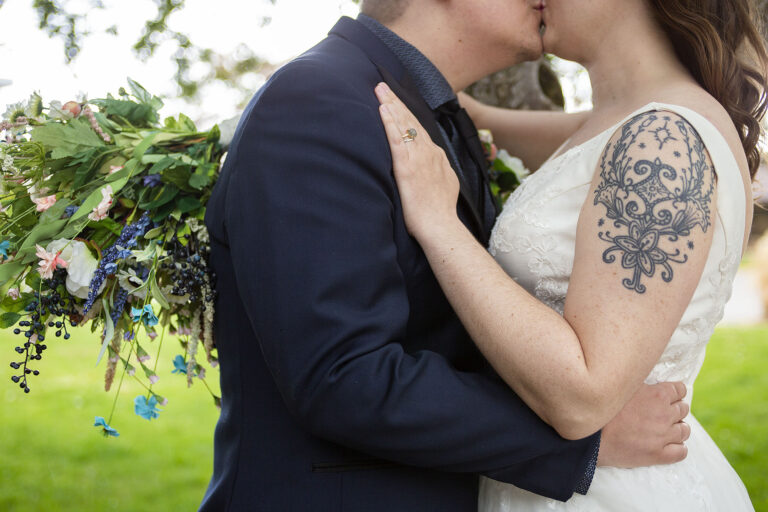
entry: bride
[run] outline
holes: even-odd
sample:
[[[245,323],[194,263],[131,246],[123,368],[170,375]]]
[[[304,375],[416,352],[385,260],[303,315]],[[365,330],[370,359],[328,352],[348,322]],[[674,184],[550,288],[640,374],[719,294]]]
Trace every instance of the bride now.
[[[589,71],[594,90],[594,110],[586,115],[516,113],[491,108],[463,98],[478,125],[492,129],[498,142],[523,158],[529,167],[542,166],[511,195],[494,228],[488,255],[455,215],[459,183],[446,158],[399,99],[382,83],[376,88],[409,231],[421,245],[443,289],[477,345],[497,371],[527,404],[566,439],[586,437],[610,422],[643,382],[683,380],[692,396],[692,386],[703,361],[706,343],[722,313],[751,228],[751,180],[758,167],[759,122],[766,109],[764,70],[767,56],[754,22],[754,6],[747,0],[548,0],[543,7],[545,51],[582,63]],[[589,493],[562,504],[487,478],[481,484],[480,510],[625,510],[753,510],[746,490],[725,458],[694,417],[690,416],[689,456],[679,464],[633,469],[598,467]]]

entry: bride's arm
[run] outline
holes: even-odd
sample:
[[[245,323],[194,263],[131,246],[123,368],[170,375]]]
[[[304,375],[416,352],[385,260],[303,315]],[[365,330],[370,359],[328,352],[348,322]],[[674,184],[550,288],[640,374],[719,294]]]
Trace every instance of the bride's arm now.
[[[529,169],[535,170],[584,124],[591,112],[571,113],[548,111],[532,111],[504,109],[483,104],[464,93],[459,93],[460,104],[466,109],[478,128],[491,130],[497,146],[520,158]]]
[[[409,229],[422,246],[441,285],[474,341],[503,378],[539,416],[568,438],[582,438],[600,429],[614,417],[646,378],[663,351],[690,300],[703,271],[712,238],[712,222],[715,205],[712,164],[696,132],[681,118],[671,113],[652,113],[635,118],[613,136],[599,165],[578,222],[575,259],[563,318],[529,294],[504,272],[457,218],[455,205],[458,192],[456,178],[441,150],[429,141],[423,129],[414,142],[404,143],[400,135],[409,127],[419,126],[416,120],[389,91],[376,90],[383,102],[382,116],[393,151],[394,167]],[[653,207],[646,198],[660,199],[665,192],[659,186],[664,179],[677,196]],[[648,181],[640,196],[635,184],[650,174],[658,177]],[[662,231],[652,220],[669,225]],[[634,216],[637,220],[626,226],[626,219]]]

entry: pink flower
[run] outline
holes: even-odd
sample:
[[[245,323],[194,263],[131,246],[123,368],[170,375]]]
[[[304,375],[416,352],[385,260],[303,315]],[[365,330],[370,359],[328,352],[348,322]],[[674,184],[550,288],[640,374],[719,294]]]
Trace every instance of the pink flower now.
[[[148,337],[152,340],[153,340],[158,336],[156,332],[152,331],[151,331],[147,333]]]
[[[51,207],[56,203],[56,198],[55,194],[31,200],[38,206],[36,208],[37,212],[41,212],[45,211]]]
[[[112,174],[121,170],[125,167],[123,166],[116,166],[112,165],[111,164],[109,173]]]
[[[159,377],[156,375],[154,374],[149,376],[149,379],[152,385],[156,384],[159,380]]]
[[[107,217],[107,213],[113,202],[112,189],[110,185],[107,185],[101,189],[102,199],[98,206],[94,208],[92,212],[88,216],[89,219],[95,221],[100,221]]]
[[[68,263],[60,257],[61,252],[49,253],[44,248],[39,245],[36,245],[37,252],[36,253],[37,257],[40,258],[38,271],[43,278],[48,279],[52,278],[53,272],[57,267],[66,268]]]
[[[12,288],[8,290],[7,294],[11,299],[16,300],[20,297],[19,290],[18,288]]]
[[[29,338],[29,342],[33,344],[36,344],[38,340],[38,335],[39,334],[35,333]]]

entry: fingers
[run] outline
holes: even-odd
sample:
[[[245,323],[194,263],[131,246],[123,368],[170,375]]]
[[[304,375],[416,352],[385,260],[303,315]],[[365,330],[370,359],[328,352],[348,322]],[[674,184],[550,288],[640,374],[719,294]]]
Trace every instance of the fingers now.
[[[680,401],[680,402],[675,403],[677,415],[674,419],[675,424],[676,423],[683,420],[686,416],[687,417],[690,411],[690,406],[685,402]]]
[[[673,395],[671,401],[671,403],[681,400],[685,397],[687,393],[687,389],[685,385],[681,382],[673,382],[669,384],[673,385]]]
[[[387,105],[390,113],[400,129],[400,138],[405,132],[405,130],[412,128],[416,130],[418,135],[415,141],[428,138],[427,134],[417,119],[395,94],[391,90],[386,84],[382,82],[376,86],[375,91],[377,97],[381,103]]]
[[[402,136],[403,131],[392,114],[391,109],[388,104],[381,104],[379,110],[380,114],[393,155],[393,159],[402,158],[407,157],[407,152]]]
[[[691,429],[689,425],[684,422],[679,422],[671,426],[668,436],[666,440],[668,444],[684,444],[686,440],[690,437],[691,433]]]
[[[683,444],[668,444],[663,449],[658,462],[661,464],[671,464],[680,462],[686,458],[688,453],[688,448]]]

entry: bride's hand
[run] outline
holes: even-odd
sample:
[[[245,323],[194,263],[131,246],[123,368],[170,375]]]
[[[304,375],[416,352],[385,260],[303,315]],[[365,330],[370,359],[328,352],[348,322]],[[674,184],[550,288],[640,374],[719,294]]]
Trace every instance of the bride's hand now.
[[[458,220],[456,207],[459,191],[459,182],[443,150],[432,142],[428,134],[415,117],[386,84],[380,83],[376,88],[376,95],[381,103],[380,113],[391,149],[394,175],[399,189],[407,229],[418,240],[432,232],[441,223],[452,222]]]

